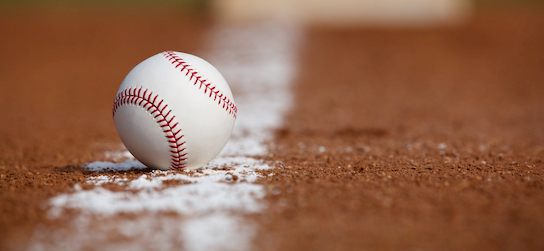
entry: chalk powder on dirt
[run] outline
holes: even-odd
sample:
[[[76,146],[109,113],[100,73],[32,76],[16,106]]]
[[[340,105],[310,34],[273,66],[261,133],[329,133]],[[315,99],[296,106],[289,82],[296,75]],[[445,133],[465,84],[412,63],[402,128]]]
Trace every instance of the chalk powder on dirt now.
[[[67,209],[78,211],[77,215],[71,225],[54,231],[37,228],[30,250],[116,250],[120,249],[141,250],[179,250],[181,246],[186,250],[250,250],[256,227],[244,221],[244,214],[259,213],[267,207],[260,201],[266,194],[264,187],[253,183],[260,177],[255,170],[271,168],[257,157],[267,154],[266,142],[271,139],[272,130],[281,126],[283,117],[293,102],[290,87],[296,68],[296,48],[301,35],[295,26],[271,23],[239,27],[219,27],[210,34],[210,48],[204,58],[218,68],[234,91],[239,113],[231,139],[221,154],[199,172],[194,171],[176,172],[153,171],[130,181],[120,176],[121,172],[134,168],[146,168],[136,160],[128,160],[122,163],[106,162],[87,163],[86,168],[91,171],[115,171],[107,174],[97,173],[85,182],[96,186],[90,190],[84,190],[77,184],[73,193],[59,195],[50,200],[49,218],[59,218]],[[126,187],[125,191],[114,192],[101,186],[114,183]],[[163,181],[183,181],[182,185],[164,187]],[[127,152],[113,152],[105,155],[127,157]],[[126,216],[137,213],[136,217]]]

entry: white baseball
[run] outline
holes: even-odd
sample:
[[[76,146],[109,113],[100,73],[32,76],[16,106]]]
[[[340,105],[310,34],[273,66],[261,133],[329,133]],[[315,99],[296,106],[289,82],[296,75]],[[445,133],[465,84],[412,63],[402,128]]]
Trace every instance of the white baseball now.
[[[143,61],[130,71],[119,87],[113,106],[113,118],[118,133],[123,143],[133,156],[147,166],[164,170],[189,169],[195,169],[202,166],[218,155],[228,141],[236,118],[237,110],[231,91],[227,83],[218,70],[201,58],[185,53],[166,51],[153,56]]]

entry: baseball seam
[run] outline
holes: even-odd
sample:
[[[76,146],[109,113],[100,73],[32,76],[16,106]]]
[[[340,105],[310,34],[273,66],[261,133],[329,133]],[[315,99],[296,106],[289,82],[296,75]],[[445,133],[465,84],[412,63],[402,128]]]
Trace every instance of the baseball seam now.
[[[220,106],[236,119],[237,113],[237,108],[233,101],[231,100],[225,95],[217,88],[194,69],[182,58],[173,51],[166,51],[161,54],[176,68],[180,70],[183,73],[185,70],[185,76],[188,76],[190,81],[192,80],[194,86],[198,86],[199,89],[204,89],[204,94],[208,94],[208,97],[213,99]]]
[[[187,155],[185,146],[186,141],[182,141],[184,136],[179,127],[179,123],[175,121],[175,117],[164,100],[158,98],[158,94],[154,94],[150,91],[141,87],[128,87],[118,93],[115,99],[113,107],[113,116],[114,116],[119,107],[126,104],[134,105],[142,108],[151,114],[163,131],[168,142],[170,150],[171,160],[171,164],[170,169],[175,170],[186,168]]]

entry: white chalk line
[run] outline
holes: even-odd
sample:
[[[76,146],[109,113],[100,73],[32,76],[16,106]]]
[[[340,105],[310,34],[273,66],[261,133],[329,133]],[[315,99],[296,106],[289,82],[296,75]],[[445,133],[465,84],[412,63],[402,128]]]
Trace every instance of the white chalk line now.
[[[272,130],[282,125],[284,115],[291,106],[292,100],[290,85],[296,71],[297,46],[300,34],[296,26],[278,23],[263,23],[240,27],[220,27],[212,32],[207,60],[220,70],[235,92],[235,100],[239,109],[238,117],[231,139],[221,154],[199,172],[194,171],[178,172],[153,171],[131,181],[116,174],[105,175],[98,173],[85,182],[97,186],[90,190],[84,190],[77,184],[74,193],[62,194],[50,200],[49,216],[54,219],[60,217],[66,209],[78,209],[80,213],[68,228],[51,232],[46,229],[38,229],[29,250],[118,250],[122,249],[141,250],[250,250],[256,227],[244,221],[244,215],[262,212],[267,206],[260,200],[267,194],[264,186],[253,183],[261,176],[255,171],[270,168],[267,164],[255,157],[267,154],[266,142],[272,139]],[[96,162],[87,164],[86,168],[92,171],[125,171],[136,168],[146,168],[140,163],[130,159],[122,163]],[[100,186],[112,183],[125,186],[127,191],[113,192]],[[107,157],[116,160],[131,157],[127,152],[107,152]],[[171,180],[183,181],[187,184],[165,187],[162,183]],[[126,219],[120,215],[137,214],[137,218],[131,217]],[[229,167],[224,170],[220,167]]]

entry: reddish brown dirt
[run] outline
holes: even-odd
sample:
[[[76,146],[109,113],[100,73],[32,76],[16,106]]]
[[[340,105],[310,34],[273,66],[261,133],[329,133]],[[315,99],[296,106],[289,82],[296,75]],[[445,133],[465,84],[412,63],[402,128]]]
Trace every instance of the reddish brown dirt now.
[[[362,29],[336,30],[316,28],[308,32],[301,56],[302,66],[296,89],[296,106],[288,117],[286,126],[277,132],[273,160],[282,160],[277,169],[269,171],[275,174],[263,181],[269,189],[270,210],[259,219],[263,227],[257,240],[259,247],[265,250],[542,250],[544,246],[544,164],[544,17],[543,12],[511,12],[492,10],[478,12],[475,18],[462,27],[447,29],[415,30],[380,30]]]
[[[544,12],[544,10],[479,10],[472,21],[461,27],[417,30],[339,29],[313,28],[308,31],[301,52],[300,74],[295,87],[296,105],[273,143],[273,156],[267,158],[282,164],[264,174],[275,173],[260,181],[269,191],[266,201],[270,209],[254,218],[261,228],[255,243],[258,250],[411,250],[544,250],[544,164]],[[197,54],[211,25],[209,21],[173,13],[127,14],[123,15],[19,13],[0,15],[0,104],[4,111],[0,133],[0,249],[20,249],[32,234],[36,224],[45,222],[44,202],[60,192],[66,192],[89,176],[79,165],[102,159],[105,150],[118,149],[120,143],[111,120],[111,104],[119,84],[128,71],[144,58],[169,48]]]

